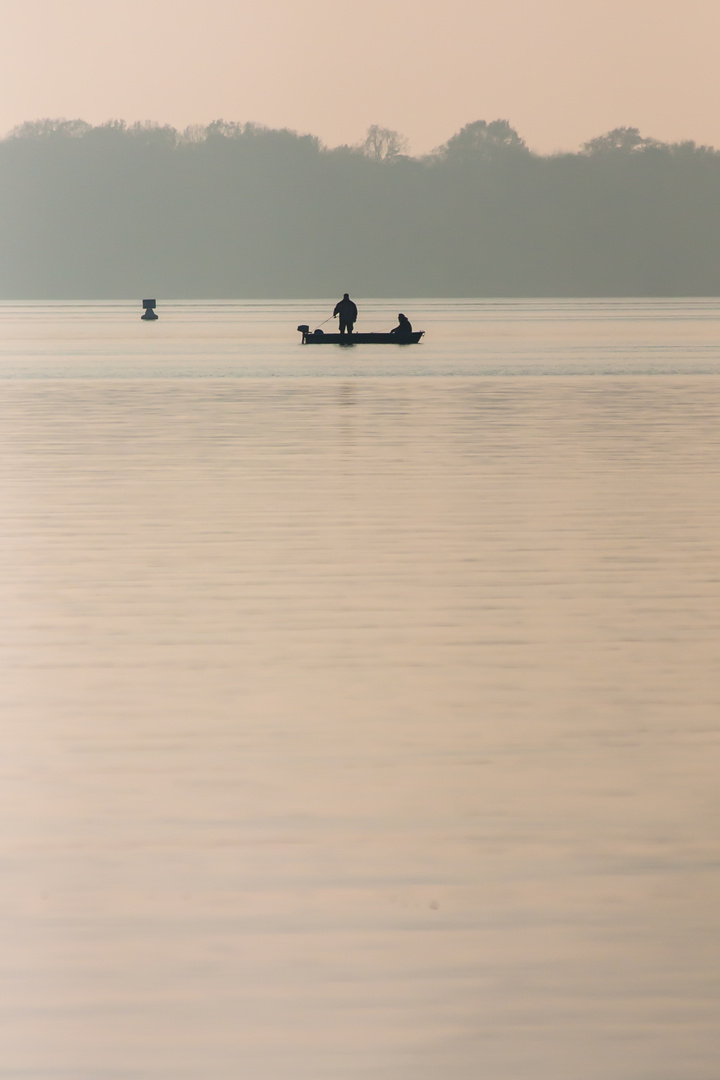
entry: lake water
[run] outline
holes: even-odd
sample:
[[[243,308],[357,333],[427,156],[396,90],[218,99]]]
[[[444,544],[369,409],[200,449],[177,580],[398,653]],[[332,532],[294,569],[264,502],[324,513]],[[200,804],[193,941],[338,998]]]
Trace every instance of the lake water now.
[[[140,304],[0,304],[0,934],[0,1080],[718,1080],[720,1062],[720,302],[676,301],[364,301],[358,329],[389,328],[400,306],[427,338],[417,347],[301,347],[296,324],[326,319],[331,303],[160,303],[158,323],[140,323]]]

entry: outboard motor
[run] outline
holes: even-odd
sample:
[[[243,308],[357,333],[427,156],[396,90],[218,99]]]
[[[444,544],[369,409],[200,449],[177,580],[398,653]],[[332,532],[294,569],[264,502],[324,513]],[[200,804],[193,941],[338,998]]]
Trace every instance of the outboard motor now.
[[[297,330],[302,333],[302,340],[304,344],[309,333],[309,326],[306,324],[302,324],[297,326]]]

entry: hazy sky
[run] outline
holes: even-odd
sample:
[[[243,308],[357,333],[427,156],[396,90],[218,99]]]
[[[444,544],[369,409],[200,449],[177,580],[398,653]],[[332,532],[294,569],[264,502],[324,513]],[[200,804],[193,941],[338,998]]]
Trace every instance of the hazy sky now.
[[[395,128],[409,136],[412,152],[423,152],[442,142],[469,120],[507,118],[536,150],[569,149],[617,125],[632,125],[663,141],[690,138],[720,147],[720,66],[717,59],[720,15],[718,0],[498,0],[491,4],[454,0],[367,0],[357,5],[319,0],[262,0],[253,4],[223,0],[0,0],[0,133],[23,121],[46,116],[81,117],[96,124],[110,118],[159,120],[181,127],[222,117],[311,131],[330,144],[358,141],[372,122]]]

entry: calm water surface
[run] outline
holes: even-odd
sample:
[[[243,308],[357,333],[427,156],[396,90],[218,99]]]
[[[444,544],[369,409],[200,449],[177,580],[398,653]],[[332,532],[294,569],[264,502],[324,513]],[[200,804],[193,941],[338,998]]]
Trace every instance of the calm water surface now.
[[[720,1074],[720,484],[720,305],[701,301],[365,302],[364,328],[387,328],[400,307],[428,337],[419,347],[301,348],[295,326],[327,317],[324,303],[162,304],[158,324],[141,324],[139,304],[0,304],[0,912],[0,1079],[29,1080],[716,1080]]]

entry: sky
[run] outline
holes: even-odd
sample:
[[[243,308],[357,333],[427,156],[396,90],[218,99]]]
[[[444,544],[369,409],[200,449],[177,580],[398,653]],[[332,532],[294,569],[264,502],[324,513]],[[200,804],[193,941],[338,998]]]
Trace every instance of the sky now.
[[[408,137],[412,153],[423,153],[444,142],[467,122],[507,118],[535,151],[575,150],[585,141],[620,125],[638,126],[643,134],[667,141],[690,139],[720,147],[720,66],[717,61],[720,15],[718,0],[505,0],[488,3],[457,0],[367,0],[357,5],[319,0],[265,0],[253,4],[221,0],[0,0],[0,134],[25,121],[45,117],[81,118],[96,124],[111,118],[169,123],[178,128],[219,119],[249,121],[316,134],[328,145],[360,142],[371,123],[396,129]]]

